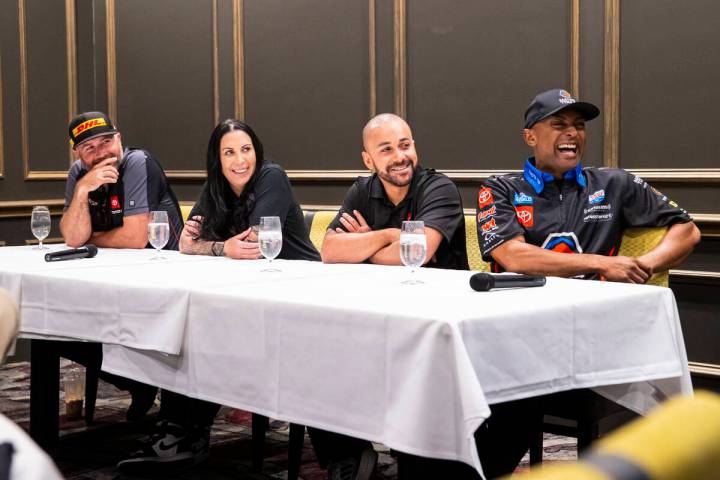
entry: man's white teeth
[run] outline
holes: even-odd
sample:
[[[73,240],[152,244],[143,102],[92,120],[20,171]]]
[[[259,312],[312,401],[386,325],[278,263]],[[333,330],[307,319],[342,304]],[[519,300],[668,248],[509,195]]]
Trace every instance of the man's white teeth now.
[[[576,150],[577,146],[573,144],[562,144],[558,145],[559,150],[560,149],[569,149]]]

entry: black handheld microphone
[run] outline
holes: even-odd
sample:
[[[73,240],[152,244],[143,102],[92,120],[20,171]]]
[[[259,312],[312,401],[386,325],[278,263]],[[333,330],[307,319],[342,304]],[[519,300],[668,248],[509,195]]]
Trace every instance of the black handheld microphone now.
[[[91,244],[87,244],[79,248],[65,250],[49,253],[45,255],[45,261],[48,262],[61,261],[82,258],[92,258],[97,254],[98,250],[96,246]]]
[[[536,276],[516,274],[499,275],[495,275],[487,273],[476,273],[470,277],[469,283],[471,288],[476,291],[487,291],[491,289],[502,288],[514,288],[537,287],[546,285],[546,278],[543,276]]]

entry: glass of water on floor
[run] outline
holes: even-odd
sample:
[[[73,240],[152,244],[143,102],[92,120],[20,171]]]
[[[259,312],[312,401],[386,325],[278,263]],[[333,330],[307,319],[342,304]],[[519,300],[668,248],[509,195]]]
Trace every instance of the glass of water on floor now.
[[[423,221],[404,221],[402,224],[400,238],[400,257],[402,262],[405,266],[410,268],[410,278],[400,283],[410,285],[425,283],[415,277],[415,269],[423,265],[425,259],[427,247],[426,246],[426,238]]]
[[[260,271],[267,272],[278,272],[281,270],[273,268],[272,261],[280,252],[282,248],[282,232],[280,218],[276,216],[270,216],[266,217],[261,217],[259,225],[258,238],[262,255],[268,260],[268,267]]]
[[[35,206],[32,211],[31,218],[31,230],[33,234],[39,242],[39,245],[33,249],[43,250],[49,248],[43,245],[43,241],[49,234],[51,227],[51,219],[48,207],[44,206]]]
[[[148,239],[152,246],[156,249],[157,253],[151,260],[163,260],[167,258],[161,255],[161,250],[168,243],[169,237],[169,229],[168,216],[166,211],[151,211],[148,226]]]

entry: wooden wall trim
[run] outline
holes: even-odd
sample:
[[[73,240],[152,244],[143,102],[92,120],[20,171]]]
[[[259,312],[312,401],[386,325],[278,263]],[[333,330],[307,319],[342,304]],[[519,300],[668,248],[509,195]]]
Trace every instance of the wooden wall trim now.
[[[627,169],[627,171],[639,176],[648,182],[677,183],[715,183],[720,182],[720,169]],[[301,179],[307,181],[334,181],[351,179],[368,174],[368,170],[313,170],[295,169],[297,170],[286,170],[291,179]],[[522,172],[516,169],[512,170],[454,169],[437,169],[458,183],[472,183],[481,182],[494,175],[501,175]]]
[[[64,199],[35,199],[31,200],[9,201],[0,201],[0,219],[17,218],[29,218],[32,212],[33,207],[37,205],[44,205],[49,208],[51,215],[57,215],[61,214],[64,206]]]
[[[406,0],[394,0],[394,7],[394,75],[395,97],[395,114],[406,119],[407,112],[406,108],[407,100],[407,96],[406,92],[407,86],[406,82],[407,62],[407,41],[406,26],[407,22],[406,5]]]
[[[720,280],[720,272],[704,271],[688,270],[684,270],[674,269],[669,271],[671,277],[682,278],[698,279],[705,280]]]
[[[570,44],[571,48],[571,62],[570,66],[571,78],[570,82],[572,93],[575,98],[580,98],[580,0],[571,0],[571,40]]]
[[[234,107],[234,112],[235,118],[244,121],[245,113],[244,65],[244,4],[243,0],[233,0],[233,57],[235,92]]]
[[[368,0],[368,50],[370,90],[369,93],[369,117],[372,118],[377,114],[377,81],[376,30],[376,7],[375,0]]]
[[[4,179],[4,135],[3,112],[3,84],[2,77],[3,79],[2,70],[2,52],[0,52],[0,180]]]
[[[34,170],[30,169],[29,146],[29,91],[27,74],[27,24],[25,0],[18,0],[19,14],[20,79],[21,111],[21,144],[24,179],[29,181],[66,180],[68,171],[60,170]],[[77,59],[76,26],[75,18],[76,10],[75,0],[65,0],[66,53],[67,95],[68,100],[67,115],[68,123],[77,111]],[[68,145],[68,168],[75,160],[72,149]]]
[[[620,0],[605,0],[604,21],[604,79],[603,88],[604,92],[603,125],[604,129],[603,148],[604,157],[603,164],[608,167],[619,167],[619,131],[620,91]]]
[[[219,81],[219,57],[218,8],[218,0],[212,0],[211,6],[212,28],[212,68],[213,72],[212,91],[213,103],[212,107],[214,123],[218,125],[220,116]]]
[[[720,378],[720,365],[716,364],[703,363],[697,362],[688,362],[689,370],[692,374],[695,374]]]

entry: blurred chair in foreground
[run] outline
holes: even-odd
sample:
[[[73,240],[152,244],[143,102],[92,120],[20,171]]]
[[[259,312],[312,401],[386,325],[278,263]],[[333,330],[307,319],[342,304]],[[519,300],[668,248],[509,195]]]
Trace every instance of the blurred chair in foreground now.
[[[0,414],[0,480],[59,480],[63,478],[48,455],[39,448],[24,431],[4,416]],[[4,361],[8,346],[16,334],[18,326],[17,308],[11,298],[4,290],[0,289],[0,364]]]
[[[720,395],[700,391],[693,397],[675,397],[656,409],[647,417],[635,420],[595,443],[578,462],[564,465],[537,466],[521,478],[525,480],[705,480],[720,479]]]

